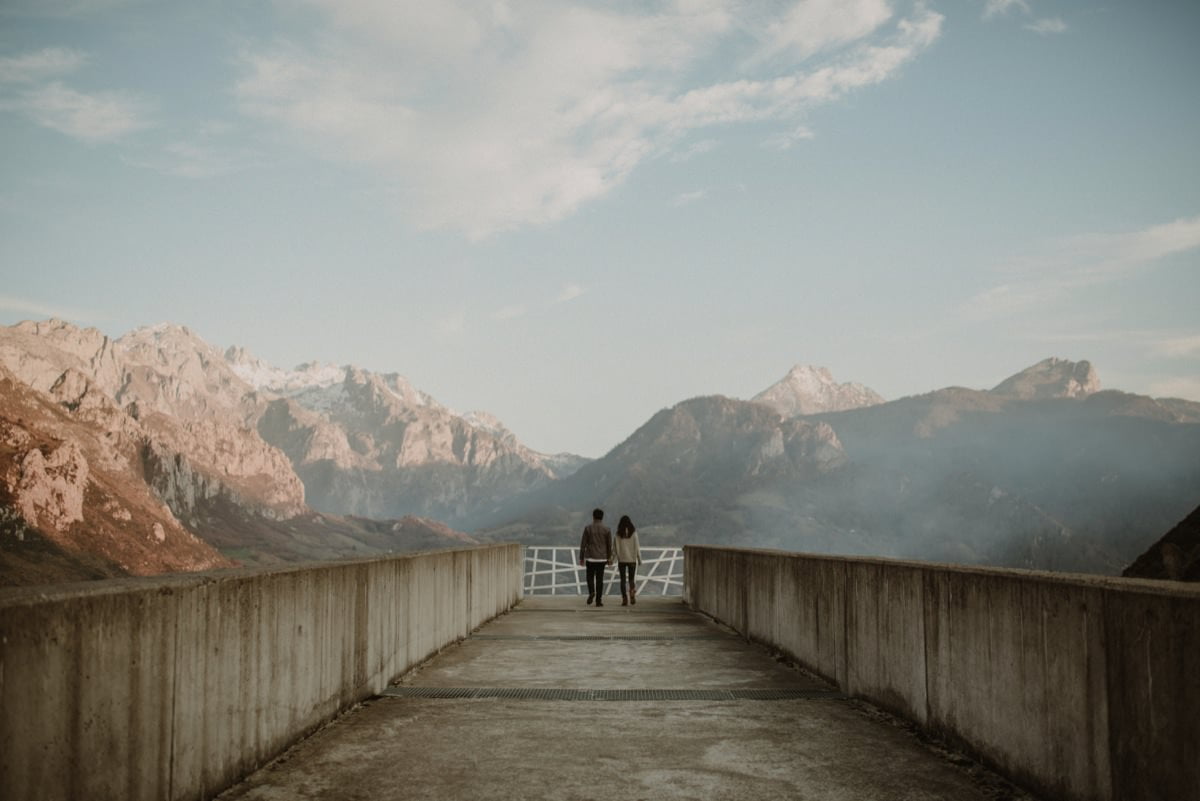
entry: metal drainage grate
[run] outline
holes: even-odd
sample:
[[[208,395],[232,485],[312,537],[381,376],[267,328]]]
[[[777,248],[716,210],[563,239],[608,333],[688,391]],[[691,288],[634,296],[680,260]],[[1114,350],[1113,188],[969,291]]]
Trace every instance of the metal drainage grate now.
[[[620,604],[614,604],[607,602],[599,609],[585,605],[567,608],[558,607],[542,608],[535,607],[515,606],[509,609],[510,612],[537,613],[602,614],[609,611],[618,611]],[[694,617],[696,613],[681,604],[676,608],[639,609],[635,611],[627,609],[625,613],[638,616],[661,615],[684,616]],[[609,610],[609,606],[613,606],[615,609]]]
[[[668,689],[602,689],[431,687],[397,686],[385,689],[380,695],[392,697],[454,699],[458,698],[587,701],[657,701],[804,700],[822,699],[845,700],[846,695],[833,690],[801,688],[706,690]]]
[[[381,695],[399,697],[434,698],[467,698],[476,697],[479,688],[459,687],[390,687],[382,691]]]
[[[733,696],[729,691],[713,690],[648,689],[619,689],[615,690],[595,690],[595,700],[612,701],[687,701],[694,700],[709,701],[732,700]]]
[[[735,697],[739,700],[791,700],[800,698],[807,699],[828,699],[845,700],[846,696],[837,690],[817,689],[745,689],[735,691]]]
[[[730,635],[710,634],[673,636],[669,635],[516,635],[494,634],[474,634],[470,639],[485,640],[528,641],[672,641],[724,640],[730,639]]]
[[[399,686],[385,689],[380,695],[396,697],[433,698],[490,698],[540,700],[592,700],[592,691],[556,688],[491,688],[469,687],[421,687]]]
[[[577,614],[591,610],[580,608],[548,608],[540,609],[528,607],[517,606],[508,610],[512,612],[537,613],[568,613]]]

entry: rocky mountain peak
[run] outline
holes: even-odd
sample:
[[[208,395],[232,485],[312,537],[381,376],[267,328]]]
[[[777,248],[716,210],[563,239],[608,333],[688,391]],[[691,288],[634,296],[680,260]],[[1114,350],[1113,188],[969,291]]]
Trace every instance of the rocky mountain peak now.
[[[230,413],[242,417],[243,402],[250,388],[229,367],[220,351],[210,345],[185,326],[160,324],[134,330],[116,340],[116,348],[125,367],[121,386],[113,395],[121,405],[135,402],[140,410],[152,410],[187,420],[207,417],[215,412]]]
[[[825,423],[814,424],[784,417],[765,405],[721,396],[706,396],[691,399],[659,412],[606,458],[630,464],[639,464],[656,473],[686,472],[693,469],[724,471],[727,478],[736,474],[757,474],[769,470],[808,471],[825,472],[841,466],[845,461],[845,453],[833,429]]]
[[[303,363],[290,370],[278,368],[257,357],[242,346],[231,346],[225,352],[225,359],[234,373],[256,390],[287,397],[312,389],[322,389],[342,383],[346,379],[347,368],[315,361]]]
[[[113,341],[95,328],[80,328],[58,318],[39,322],[25,321],[11,327],[0,330],[0,362],[6,366],[23,382],[40,391],[48,391],[65,371],[74,369],[88,376],[110,393],[114,393],[121,380],[121,370]]]
[[[274,368],[258,358],[243,346],[234,345],[227,348],[224,353],[224,358],[231,369],[248,384],[256,389],[264,389],[262,381],[256,380],[261,374],[278,371]]]
[[[170,367],[183,360],[197,358],[223,360],[223,355],[186,326],[164,323],[134,329],[115,340],[118,350],[124,356],[149,364],[155,362],[164,367]]]
[[[770,406],[786,417],[827,412],[839,411],[876,405],[884,402],[884,398],[869,388],[857,383],[837,383],[828,368],[809,365],[796,365],[778,382],[752,398],[754,402],[763,403]]]
[[[498,418],[488,412],[482,411],[472,411],[462,415],[465,422],[473,428],[480,430],[502,437],[511,434],[508,430]]]
[[[53,318],[45,321],[23,321],[12,327],[13,330],[41,338],[44,341],[53,342],[56,346],[81,358],[89,358],[98,351],[104,350],[110,339],[96,328],[81,328],[58,318]]]
[[[415,388],[407,378],[396,373],[390,373],[380,376],[385,387],[397,398],[407,406],[434,406],[438,405],[431,396]]]
[[[1024,400],[1038,400],[1056,398],[1082,398],[1097,392],[1101,389],[1099,377],[1092,365],[1086,360],[1076,362],[1050,357],[1006,379],[991,390],[992,394]]]

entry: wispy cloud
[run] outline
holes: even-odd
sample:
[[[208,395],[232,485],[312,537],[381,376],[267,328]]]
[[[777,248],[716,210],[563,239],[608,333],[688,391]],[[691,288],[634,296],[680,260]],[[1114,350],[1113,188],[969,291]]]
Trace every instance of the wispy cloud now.
[[[892,18],[893,12],[887,0],[806,0],[795,4],[779,18],[768,24],[766,32],[766,42],[759,58],[771,58],[785,52],[802,59],[867,37]]]
[[[71,48],[53,47],[14,56],[0,57],[0,83],[24,83],[44,80],[69,73],[77,69],[85,63],[87,55]]]
[[[43,126],[83,141],[102,141],[115,139],[150,125],[147,103],[129,92],[80,92],[55,79],[78,70],[87,60],[87,54],[73,49],[60,47],[43,49],[0,59],[0,84],[10,88],[0,97],[0,111],[11,111],[23,114]]]
[[[527,311],[526,307],[521,305],[508,305],[497,310],[490,316],[497,321],[505,321],[515,319],[524,316]]]
[[[983,19],[990,20],[1005,17],[1014,12],[1026,18],[1033,14],[1033,8],[1030,0],[986,0],[983,13]],[[1059,17],[1042,17],[1026,23],[1023,27],[1028,30],[1043,36],[1060,34],[1064,33],[1069,29],[1067,23]]]
[[[1200,356],[1200,334],[1181,337],[1170,337],[1161,339],[1154,344],[1154,349],[1156,353],[1167,357],[1184,358],[1196,356]]]
[[[465,310],[459,309],[436,321],[434,325],[436,332],[444,336],[457,336],[463,334],[466,329],[466,314]]]
[[[983,15],[985,19],[991,19],[1000,16],[1004,16],[1015,10],[1028,14],[1031,13],[1031,6],[1027,0],[986,0]]]
[[[576,284],[568,284],[549,302],[542,301],[534,305],[535,311],[574,300],[586,293],[584,288]],[[528,305],[518,303],[504,306],[497,309],[490,314],[491,319],[498,322],[505,322],[524,317],[530,313],[530,309]]]
[[[1200,247],[1200,216],[1149,227],[1139,231],[1117,234],[1094,234],[1069,238],[1053,244],[1002,271],[1014,277],[970,298],[964,308],[966,316],[976,319],[995,318],[1017,313],[1053,301],[1074,290],[1119,280],[1165,257]]]
[[[76,322],[84,321],[91,318],[90,314],[81,310],[8,295],[0,295],[0,310],[26,315],[36,318],[56,318]]]
[[[191,179],[208,179],[261,165],[263,158],[241,146],[231,144],[225,136],[233,130],[228,124],[217,121],[203,124],[198,127],[195,135],[190,138],[167,143],[155,152],[124,156],[123,160],[130,165],[153,170],[166,175]]]
[[[1168,397],[1181,398],[1200,402],[1200,377],[1177,377],[1162,380],[1152,383],[1147,390],[1150,395],[1156,397]]]
[[[187,178],[208,178],[229,173],[237,169],[236,161],[229,153],[205,144],[189,141],[176,141],[164,146],[160,156],[129,161],[137,166],[143,166],[170,175]]]
[[[46,18],[78,18],[113,10],[118,8],[143,4],[147,0],[6,0],[0,11],[0,16],[7,15]]]
[[[751,36],[736,9],[719,0],[697,0],[647,8],[536,0],[510,5],[447,0],[436,4],[380,3],[375,0],[308,0],[324,17],[324,25],[306,41],[278,40],[245,48],[235,92],[245,113],[277,123],[330,159],[358,161],[401,186],[407,211],[420,227],[460,230],[472,237],[560,220],[616,187],[648,157],[671,153],[690,133],[742,122],[798,120],[809,108],[890,79],[940,37],[942,17],[918,1],[901,17],[883,0],[796,2],[756,23]],[[767,54],[752,72],[701,81],[702,67],[730,49]]]
[[[1067,24],[1060,18],[1042,18],[1026,25],[1025,28],[1041,35],[1047,35],[1060,34],[1066,32],[1068,28]]]
[[[558,303],[569,302],[585,294],[586,290],[578,284],[569,284],[562,289],[553,302]]]
[[[671,200],[671,205],[675,207],[680,207],[694,203],[704,199],[707,195],[707,190],[702,189],[680,193]]]
[[[1029,329],[1014,334],[1014,338],[1025,341],[1058,345],[1089,345],[1118,343],[1135,346],[1149,358],[1160,359],[1164,358],[1185,359],[1200,357],[1200,333],[1182,333],[1178,330],[1140,329],[1129,329],[1106,327],[1088,330],[1089,321],[1064,321],[1060,330],[1043,330]]]
[[[763,142],[763,146],[772,149],[782,151],[793,148],[800,142],[814,138],[814,133],[806,125],[800,125],[792,130],[769,137]]]
[[[676,152],[672,153],[670,160],[676,163],[682,163],[712,151],[717,147],[718,143],[715,139],[705,139],[696,142]]]
[[[83,93],[65,86],[59,82],[52,82],[24,94],[18,106],[39,124],[75,138],[87,141],[100,141],[116,139],[128,133],[148,127],[149,121],[146,105],[135,96],[122,92]]]

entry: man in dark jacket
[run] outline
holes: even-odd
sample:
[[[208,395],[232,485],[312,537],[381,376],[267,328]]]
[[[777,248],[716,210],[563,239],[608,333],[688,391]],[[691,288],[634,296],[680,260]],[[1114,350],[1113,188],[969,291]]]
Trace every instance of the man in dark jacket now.
[[[588,592],[587,604],[591,605],[594,599],[597,607],[602,606],[602,597],[604,589],[604,574],[606,565],[611,565],[613,558],[613,540],[611,530],[602,524],[603,511],[597,508],[593,512],[593,522],[584,529],[581,540],[579,561],[581,565],[586,567],[586,577]]]

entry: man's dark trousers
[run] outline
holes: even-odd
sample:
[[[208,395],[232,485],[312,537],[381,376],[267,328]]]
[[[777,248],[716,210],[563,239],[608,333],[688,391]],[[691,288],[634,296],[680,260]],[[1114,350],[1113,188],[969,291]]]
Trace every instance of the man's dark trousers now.
[[[586,578],[589,596],[594,596],[597,603],[601,603],[604,590],[604,575],[606,566],[606,562],[596,562],[588,561],[586,564]]]

